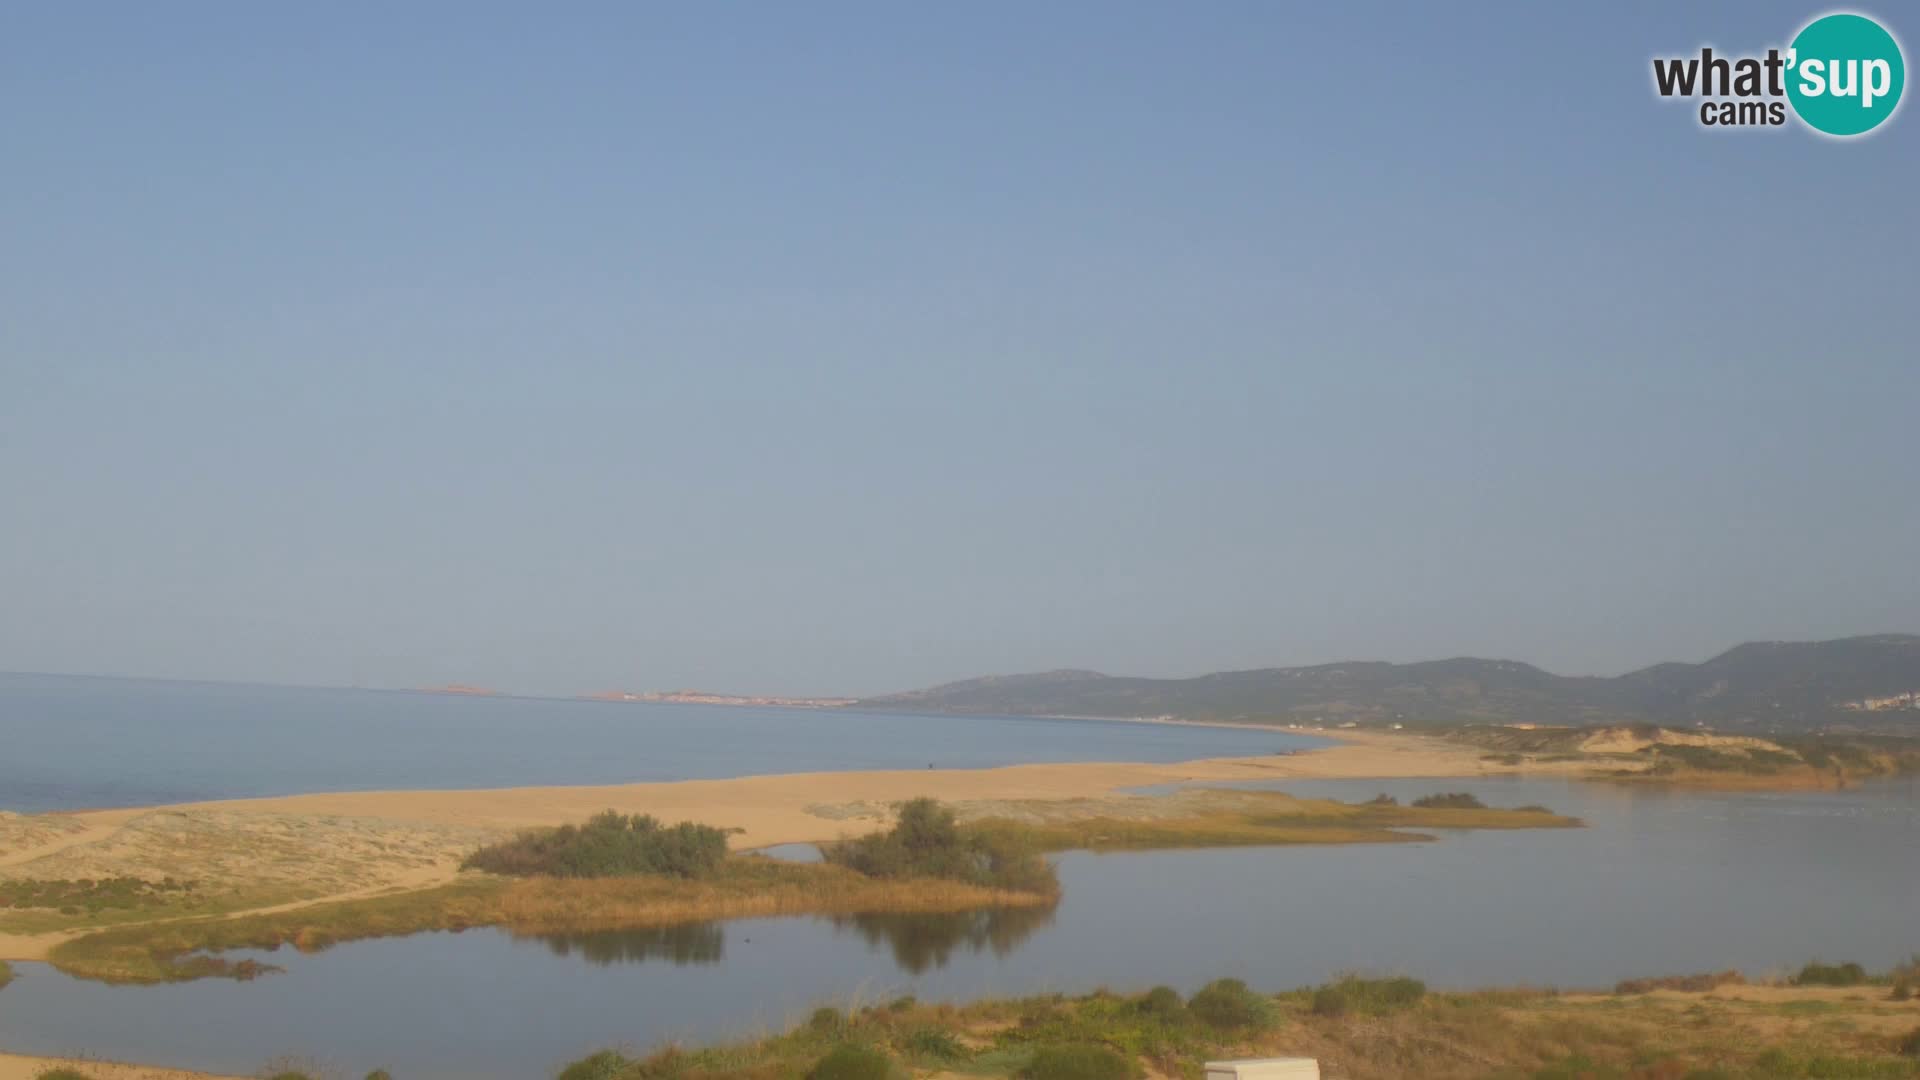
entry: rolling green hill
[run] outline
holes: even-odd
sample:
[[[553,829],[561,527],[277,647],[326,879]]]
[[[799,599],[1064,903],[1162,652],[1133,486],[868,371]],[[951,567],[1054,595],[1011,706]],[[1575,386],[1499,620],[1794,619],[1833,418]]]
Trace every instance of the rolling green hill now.
[[[1218,673],[1183,679],[1117,677],[1081,670],[987,677],[863,700],[856,707],[956,713],[1180,718],[1275,723],[1446,726],[1481,723],[1574,725],[1643,723],[1780,733],[1830,729],[1920,734],[1920,710],[1910,698],[1902,705],[1875,709],[1847,706],[1920,691],[1920,635],[1884,634],[1810,643],[1762,642],[1743,644],[1701,664],[1664,663],[1615,677],[1568,677],[1515,661],[1465,658],[1405,664],[1370,661]]]

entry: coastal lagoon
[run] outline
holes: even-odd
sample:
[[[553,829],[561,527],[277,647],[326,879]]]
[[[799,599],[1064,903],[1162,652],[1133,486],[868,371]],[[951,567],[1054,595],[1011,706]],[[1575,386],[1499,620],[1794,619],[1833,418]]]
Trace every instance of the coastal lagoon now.
[[[17,964],[18,980],[0,993],[0,1045],[21,1052],[71,1052],[246,1073],[275,1055],[305,1056],[353,1076],[381,1066],[408,1080],[535,1078],[600,1046],[711,1040],[785,1027],[819,1004],[866,1004],[909,992],[927,1000],[1171,984],[1187,991],[1225,974],[1271,990],[1313,983],[1346,971],[1405,972],[1441,986],[1538,985],[1605,987],[1622,978],[1735,967],[1757,976],[1820,958],[1884,969],[1920,947],[1920,794],[1912,781],[1878,783],[1843,792],[1709,793],[1568,781],[1439,779],[1408,781],[1292,781],[1263,784],[1299,795],[1357,799],[1469,789],[1493,806],[1539,803],[1586,818],[1587,829],[1450,832],[1429,843],[1062,855],[1058,861],[1065,895],[1055,910],[924,917],[754,919],[629,933],[517,938],[493,929],[348,943],[315,954],[248,952],[287,969],[249,983],[210,981],[154,987],[113,987],[71,979],[42,964]]]
[[[872,711],[736,707],[0,674],[0,810],[28,813],[340,791],[492,788],[708,779],[783,773],[920,768],[980,768],[1032,762],[1161,762],[1260,755],[1325,745],[1325,741],[1288,732],[1095,720],[898,714]]]

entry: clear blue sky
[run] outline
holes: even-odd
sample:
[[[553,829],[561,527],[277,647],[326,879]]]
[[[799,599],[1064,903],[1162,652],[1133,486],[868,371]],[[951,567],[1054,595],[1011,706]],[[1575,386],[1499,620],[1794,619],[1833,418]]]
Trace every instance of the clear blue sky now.
[[[1789,131],[1711,133],[1650,90],[1649,56],[1783,44],[1816,6],[1039,4],[8,4],[0,15],[0,668],[379,686],[465,681],[539,693],[688,686],[747,691],[878,692],[982,673],[1076,666],[1159,676],[1362,657],[1504,656],[1582,674],[1706,656],[1738,641],[1920,629],[1919,114],[1854,144]],[[1888,10],[1913,51],[1920,13]]]

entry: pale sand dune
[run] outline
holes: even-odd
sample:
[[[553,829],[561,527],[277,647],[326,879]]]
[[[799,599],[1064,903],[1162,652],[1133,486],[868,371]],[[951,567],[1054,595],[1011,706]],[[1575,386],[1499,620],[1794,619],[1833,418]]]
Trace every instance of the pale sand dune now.
[[[137,1065],[80,1059],[32,1057],[0,1053],[0,1080],[32,1080],[46,1070],[64,1066],[77,1069],[92,1080],[244,1080],[204,1073]]]

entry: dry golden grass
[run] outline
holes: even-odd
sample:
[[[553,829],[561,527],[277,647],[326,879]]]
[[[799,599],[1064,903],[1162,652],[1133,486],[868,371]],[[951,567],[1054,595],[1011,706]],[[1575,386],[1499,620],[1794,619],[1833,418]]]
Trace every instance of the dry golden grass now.
[[[1432,838],[1410,830],[1423,828],[1498,829],[1578,827],[1580,820],[1536,809],[1432,809],[1397,805],[1349,804],[1326,800],[1300,799],[1279,792],[1199,789],[1163,796],[1116,796],[1100,799],[966,804],[961,808],[970,825],[1045,850],[1137,850],[1191,847],[1406,842]]]
[[[1045,905],[1058,899],[1054,894],[1017,892],[937,879],[875,880],[841,867],[819,864],[793,864],[757,858],[736,860],[728,873],[716,879],[691,881],[661,878],[613,878],[578,880],[535,878],[516,881],[495,898],[498,924],[526,933],[660,926],[691,921],[805,914],[836,915],[876,912],[903,913],[964,911],[982,908]]]
[[[1100,992],[1072,999],[1054,995],[953,1006],[900,1003],[857,1010],[758,1040],[702,1049],[673,1048],[651,1062],[616,1062],[606,1075],[618,1080],[641,1080],[661,1076],[746,1076],[797,1080],[834,1045],[849,1041],[879,1048],[920,1078],[1022,1076],[1041,1048],[1097,1044],[1119,1052],[1147,1077],[1196,1077],[1203,1061],[1225,1058],[1303,1055],[1318,1058],[1324,1077],[1352,1080],[1783,1080],[1787,1078],[1920,1078],[1920,1062],[1900,1049],[1906,1033],[1920,1023],[1920,1004],[1893,1005],[1863,998],[1843,999],[1797,989],[1778,990],[1782,1001],[1756,1001],[1664,992],[1629,998],[1522,990],[1411,995],[1333,1014],[1316,1007],[1312,988],[1278,995],[1253,1023],[1223,1027],[1211,1011],[1170,1001]]]

